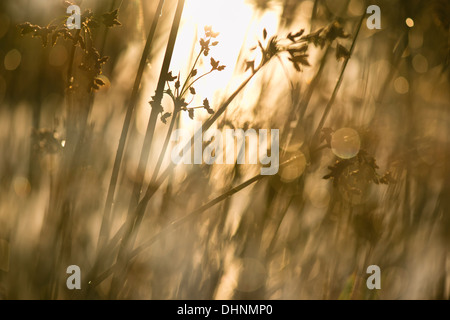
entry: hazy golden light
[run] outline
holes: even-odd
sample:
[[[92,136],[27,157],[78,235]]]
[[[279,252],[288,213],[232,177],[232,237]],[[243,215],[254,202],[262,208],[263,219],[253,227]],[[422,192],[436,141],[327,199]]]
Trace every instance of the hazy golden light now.
[[[267,272],[264,266],[261,262],[256,259],[250,258],[245,258],[240,261],[241,262],[240,271],[240,275],[239,280],[237,284],[237,290],[244,292],[251,292],[256,290],[262,286],[267,276]]]
[[[30,184],[27,178],[23,177],[15,177],[13,181],[13,187],[16,194],[20,196],[25,196],[30,192],[31,188]]]
[[[418,28],[414,28],[413,30],[412,28],[408,34],[408,44],[410,48],[417,49],[422,47],[423,45],[424,36],[422,30]]]
[[[171,68],[175,73],[181,72],[182,79],[184,78],[199,51],[198,41],[204,34],[204,26],[212,26],[213,31],[221,33],[217,38],[219,44],[212,48],[208,57],[203,57],[198,66],[199,75],[210,70],[210,56],[227,66],[224,71],[214,73],[196,83],[195,87],[197,94],[192,103],[193,106],[200,104],[202,100],[207,97],[216,106],[221,99],[236,89],[242,81],[244,74],[242,57],[250,53],[249,48],[256,44],[258,39],[262,39],[262,32],[265,27],[269,35],[276,34],[279,21],[280,6],[273,6],[261,15],[256,15],[251,4],[244,0],[219,0],[215,1],[195,0],[187,0],[185,6],[181,27],[178,36],[174,54],[172,59]],[[243,96],[241,107],[250,107],[258,97],[249,88]],[[190,121],[188,114],[183,113],[182,117],[186,122]],[[197,112],[202,117],[209,116],[201,112]],[[241,65],[237,65],[240,54],[240,61]]]
[[[9,271],[10,261],[9,256],[10,258],[10,246],[9,241],[2,239],[0,239],[0,253],[2,253],[0,256],[0,270],[7,272]]]
[[[377,1],[349,0],[182,0],[185,4],[176,35],[171,32],[178,1],[143,0],[119,1],[74,0],[84,14],[93,11],[92,21],[80,30],[83,41],[72,41],[78,30],[65,30],[66,10],[62,0],[16,0],[0,9],[1,66],[0,85],[0,151],[0,299],[63,299],[174,300],[335,299],[450,299],[449,211],[450,129],[448,69],[445,62],[448,24],[445,7],[419,10],[415,1],[395,1],[381,7],[381,30],[371,30],[366,8]],[[169,70],[184,83],[201,47],[199,40],[205,36],[205,25],[220,33],[206,56],[199,56],[196,77],[209,73],[183,94],[189,108],[196,108],[193,120],[184,109],[176,118],[168,90],[161,100],[164,114],[148,118],[160,108],[148,103],[156,93],[158,104],[163,89],[178,87],[175,80],[165,84]],[[256,45],[259,39],[264,47],[276,35],[280,51],[268,46],[268,60],[253,78],[252,70],[245,70],[245,61],[254,59],[257,66],[263,56]],[[368,265],[378,265],[381,284],[382,290],[367,291]],[[190,149],[181,151],[192,163],[177,163],[176,150],[188,144],[200,125],[206,130]],[[185,307],[170,310],[186,318],[192,311],[201,317],[215,314],[214,310]],[[337,44],[355,51],[347,65],[336,59]],[[81,277],[65,273],[68,265],[80,265]],[[100,69],[94,49],[110,58]],[[69,278],[81,283],[82,290],[68,291]],[[55,45],[41,46],[46,37],[60,36]],[[151,146],[145,168],[140,157],[147,153],[144,135]],[[122,26],[104,27],[115,14]],[[244,304],[239,313],[255,313],[255,308]],[[305,60],[309,63],[298,70],[292,62]],[[223,115],[217,113],[226,98],[230,98]],[[106,84],[91,91],[93,79]],[[211,66],[211,56],[227,69]],[[217,116],[216,120],[208,106],[202,107],[205,97]],[[151,43],[147,37],[157,21],[155,33]],[[165,2],[159,21],[157,6]],[[333,105],[329,114],[324,112],[325,104]],[[331,40],[343,32],[350,37]],[[226,129],[233,129],[237,137],[227,135]],[[270,166],[276,173],[261,170]],[[303,35],[291,37],[303,28]],[[246,156],[237,162],[239,152]],[[228,308],[230,318],[237,314]],[[171,137],[166,151],[165,139]],[[241,84],[243,89],[232,95]]]
[[[3,38],[7,32],[10,26],[10,19],[8,15],[4,14],[0,14],[0,38]]]
[[[327,189],[326,187],[320,186],[315,186],[309,193],[309,198],[313,206],[320,209],[322,208],[326,208],[328,205],[330,201],[331,197],[330,193]]]
[[[0,74],[0,104],[3,100],[4,96],[6,92],[6,82],[2,76]]]
[[[428,60],[423,55],[419,54],[418,54],[416,55],[415,55],[412,61],[412,64],[416,72],[420,73],[424,73],[428,71]]]
[[[284,151],[289,152],[297,152],[301,148],[305,141],[305,132],[304,128],[300,126],[297,126],[292,129],[292,132],[286,141],[286,145],[282,144],[281,147]]]
[[[64,65],[66,63],[68,56],[67,50],[66,50],[65,46],[64,46],[60,44],[56,44],[50,51],[49,56],[49,64],[56,67],[60,67]]]
[[[363,1],[359,0],[351,0],[348,6],[348,10],[351,15],[354,16],[359,16],[363,13],[365,9]]]

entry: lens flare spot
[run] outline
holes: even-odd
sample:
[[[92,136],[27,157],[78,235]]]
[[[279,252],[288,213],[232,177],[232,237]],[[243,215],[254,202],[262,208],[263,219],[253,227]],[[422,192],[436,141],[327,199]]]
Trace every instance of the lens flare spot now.
[[[402,77],[399,77],[395,79],[394,84],[394,88],[397,93],[401,94],[405,94],[409,92],[409,83],[406,78]]]
[[[414,68],[416,72],[420,73],[424,73],[428,71],[428,61],[423,55],[419,54],[415,55],[412,61],[413,68]]]
[[[301,152],[298,152],[295,156],[295,158],[287,164],[281,167],[279,173],[282,181],[287,183],[293,181],[302,175],[306,167],[306,159],[305,155]]]
[[[353,16],[359,16],[364,13],[364,9],[365,10],[363,1],[359,0],[351,0],[348,7],[348,12]]]
[[[405,22],[407,26],[411,28],[414,27],[414,20],[410,18],[407,18]]]
[[[337,156],[344,159],[349,159],[357,155],[359,151],[361,146],[361,142],[360,137],[357,131],[351,128],[342,128],[334,132],[332,136],[331,143],[332,152]]]
[[[21,62],[21,53],[16,49],[12,49],[14,50],[10,50],[6,55],[4,59],[4,65],[6,70],[12,71],[18,68]]]

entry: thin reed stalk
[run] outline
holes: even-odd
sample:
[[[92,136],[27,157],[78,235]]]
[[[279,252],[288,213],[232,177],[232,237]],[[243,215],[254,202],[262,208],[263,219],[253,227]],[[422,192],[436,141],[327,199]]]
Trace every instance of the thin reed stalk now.
[[[311,144],[312,148],[316,148],[319,143],[320,134],[323,127],[336,98],[338,92],[343,80],[344,75],[348,62],[352,56],[356,43],[356,41],[366,14],[364,13],[361,17],[357,26],[355,35],[353,39],[351,47],[349,51],[349,55],[345,59],[342,66],[340,74],[329,101],[328,102],[323,113],[316,130],[312,139],[312,143]]]
[[[123,270],[113,278],[109,294],[110,298],[117,297],[120,285],[120,281],[128,266],[126,256],[131,236],[135,229],[135,224],[136,216],[133,209],[139,198],[144,176],[147,166],[150,150],[151,148],[157,120],[162,108],[161,103],[164,93],[164,89],[176,40],[184,6],[184,0],[179,0],[177,6],[164,58],[156,91],[151,104],[152,108],[142,149],[136,179],[134,186],[130,204],[130,210],[128,213],[124,235],[121,241],[117,261],[120,265],[124,265]]]
[[[155,33],[162,11],[164,0],[160,0],[158,6],[154,15],[153,20],[147,39],[141,58],[129,102],[126,113],[118,146],[116,153],[110,181],[104,209],[103,216],[98,243],[98,251],[105,245],[105,243],[109,238],[111,213],[120,169],[130,125],[131,125],[132,115],[137,103],[138,99],[139,90],[145,68],[147,64],[147,59],[150,53]]]

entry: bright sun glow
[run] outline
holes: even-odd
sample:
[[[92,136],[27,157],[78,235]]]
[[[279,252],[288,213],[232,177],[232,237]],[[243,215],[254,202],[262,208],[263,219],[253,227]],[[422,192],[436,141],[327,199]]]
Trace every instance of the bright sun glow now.
[[[279,23],[279,16],[281,8],[277,7],[271,8],[261,15],[256,15],[251,4],[244,0],[218,0],[214,1],[204,0],[187,0],[185,6],[181,27],[177,39],[175,50],[172,61],[171,68],[174,72],[181,71],[182,76],[187,73],[192,55],[197,53],[199,49],[198,41],[204,34],[204,26],[211,26],[215,32],[221,32],[218,37],[219,45],[213,48],[208,58],[204,60],[204,65],[199,65],[199,70],[208,71],[210,55],[227,67],[223,72],[216,72],[196,84],[196,89],[199,94],[194,103],[200,102],[203,98],[207,97],[212,101],[218,102],[226,93],[234,90],[241,81],[241,77],[233,77],[236,67],[238,75],[243,75],[242,65],[237,65],[239,54],[249,54],[249,48],[257,43],[257,39],[262,38],[262,31],[265,27],[269,35],[276,34]],[[182,114],[183,118],[188,118],[188,114]],[[251,96],[244,99],[251,99]]]

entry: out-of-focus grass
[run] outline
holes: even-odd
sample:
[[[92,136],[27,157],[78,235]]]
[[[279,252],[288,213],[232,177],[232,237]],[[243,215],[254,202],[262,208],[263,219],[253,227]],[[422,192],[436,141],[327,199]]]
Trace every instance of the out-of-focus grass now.
[[[280,163],[297,156],[275,176],[264,177],[205,210],[196,209],[260,173],[257,165],[179,165],[166,179],[148,203],[136,243],[123,277],[111,296],[123,299],[339,299],[449,299],[450,291],[449,231],[450,227],[449,140],[449,15],[447,1],[381,1],[382,30],[367,30],[364,20],[352,55],[344,71],[341,84],[321,132],[325,140],[315,146],[314,135],[335,88],[345,59],[335,59],[336,43],[322,49],[309,45],[309,67],[298,73],[284,59],[271,61],[241,92],[214,125],[220,128],[280,128]],[[97,245],[113,162],[133,82],[157,1],[114,1],[83,1],[82,6],[100,14],[120,6],[118,16],[123,26],[93,35],[98,49],[105,39],[103,54],[111,57],[102,72],[106,85],[96,92],[81,143],[80,152],[68,158],[65,142],[70,119],[66,89],[70,42],[59,41],[56,46],[43,48],[40,39],[21,37],[16,25],[26,21],[42,25],[65,13],[58,1],[2,1],[0,7],[0,296],[7,299],[97,299],[109,297],[113,270],[121,234],[99,257]],[[227,28],[220,30],[220,46],[233,48],[233,53],[219,48],[216,56],[227,63],[227,72],[197,85],[197,93],[207,95],[215,111],[244,78],[244,60],[252,59],[250,47],[261,37],[263,27],[281,36],[301,28],[317,30],[337,19],[351,36],[337,41],[349,50],[366,4],[362,1],[284,1],[250,1],[248,6],[236,0],[235,8],[252,8],[252,15],[240,15],[247,37],[229,37]],[[133,117],[112,208],[111,236],[115,235],[126,219],[150,107],[147,103],[155,91],[176,1],[166,1],[141,85],[139,100]],[[187,73],[197,44],[193,21],[207,17],[209,11],[195,12],[199,1],[187,1],[179,35],[178,43],[195,47],[175,46],[171,70]],[[326,144],[339,128],[354,128],[360,138],[362,152],[355,158],[334,163],[342,153]],[[145,189],[150,180],[168,128],[158,120],[147,170],[143,173]],[[68,291],[65,285],[67,265],[78,264],[82,271],[82,291]],[[373,264],[381,267],[381,290],[366,289],[366,268]],[[378,177],[389,184],[375,184],[372,159],[376,159]],[[192,121],[183,113],[176,126],[191,127]],[[207,120],[208,113],[196,112],[196,120]],[[172,106],[164,100],[163,107],[170,111]],[[406,24],[407,17],[414,21],[412,28]],[[109,275],[100,283],[96,282],[104,274]],[[75,64],[79,64],[79,51],[75,56]],[[322,179],[331,172],[334,179]],[[170,164],[167,156],[162,169]],[[226,59],[239,57],[238,63]]]

